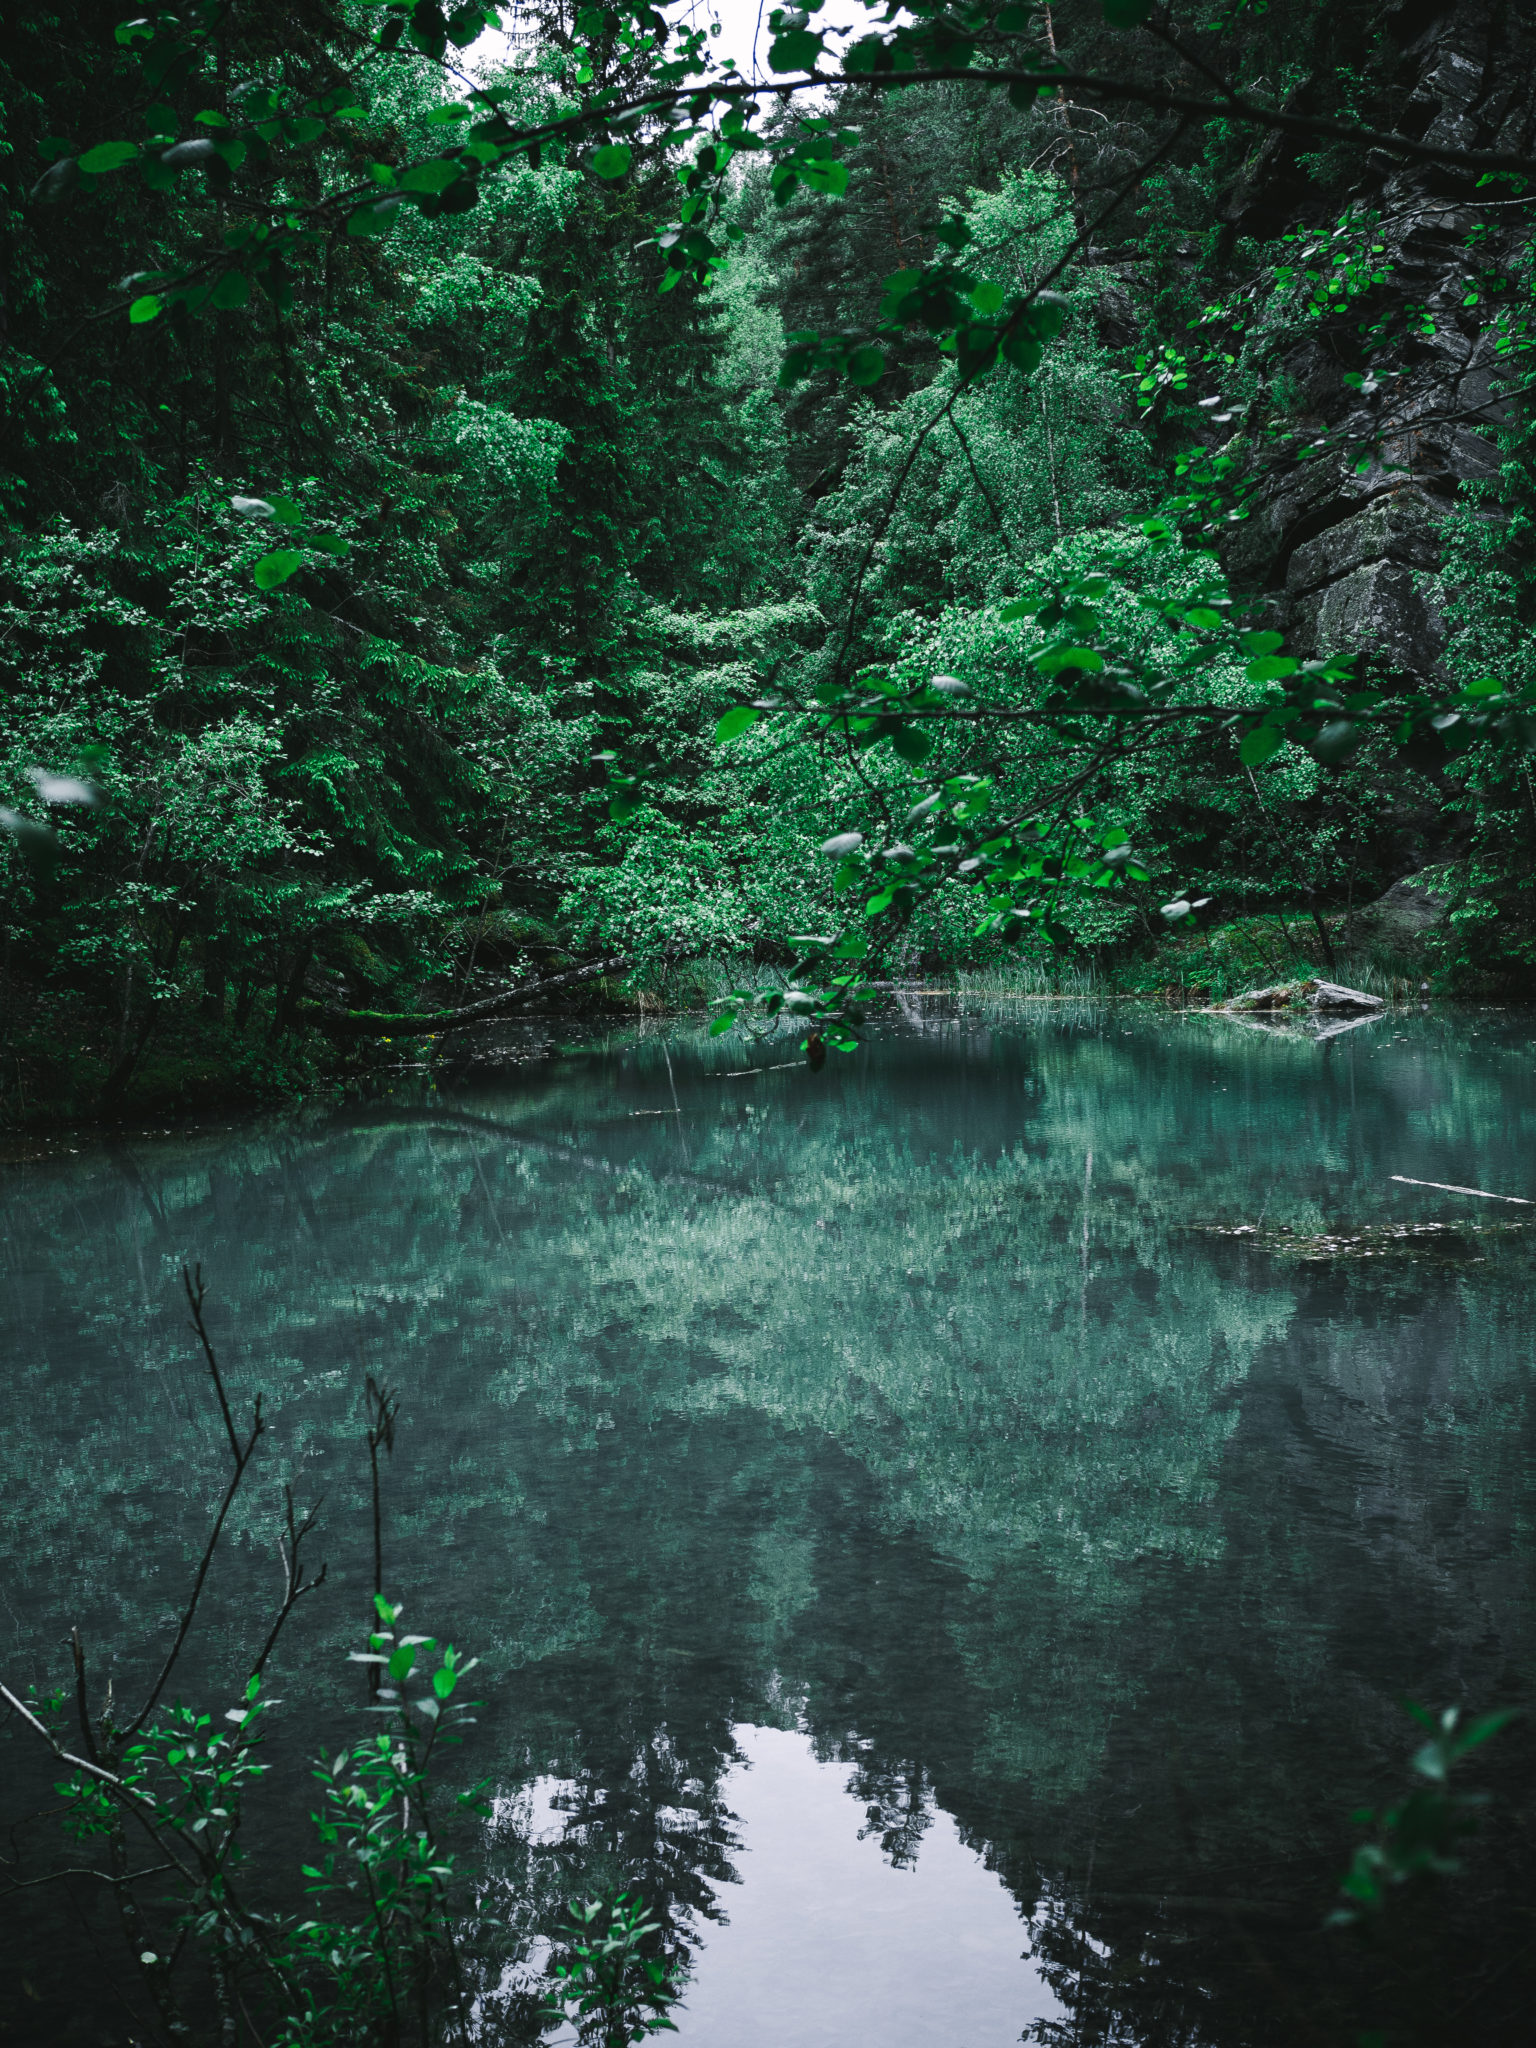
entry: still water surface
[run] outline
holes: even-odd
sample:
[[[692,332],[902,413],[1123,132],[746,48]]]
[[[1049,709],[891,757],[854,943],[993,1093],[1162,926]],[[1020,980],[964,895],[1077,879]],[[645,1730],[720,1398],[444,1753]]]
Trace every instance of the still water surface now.
[[[117,1650],[123,1684],[178,1597],[221,1471],[178,1290],[182,1261],[202,1262],[231,1378],[268,1396],[270,1453],[208,1617],[207,1685],[259,1626],[278,1482],[324,1494],[331,1577],[287,1653],[344,1722],[368,1568],[358,1421],[365,1373],[400,1390],[403,1431],[388,1475],[387,1560],[412,1624],[480,1652],[487,1698],[471,1764],[494,1781],[496,1817],[480,1844],[505,1934],[484,1965],[482,2011],[508,2041],[535,2038],[518,2003],[564,1895],[610,1880],[638,1882],[692,1971],[680,2034],[687,2048],[993,2048],[1024,2039],[1149,2044],[1339,2039],[1384,2016],[1411,2038],[1452,2039],[1435,1999],[1450,1974],[1484,2041],[1521,2038],[1530,1926],[1500,1917],[1528,1879],[1529,1750],[1489,1761],[1496,1808],[1436,1992],[1381,1989],[1317,1932],[1351,1843],[1350,1808],[1396,1791],[1410,1745],[1402,1697],[1479,1707],[1533,1696],[1532,1244],[1522,1208],[1405,1185],[1395,1174],[1536,1197],[1533,1020],[1514,1011],[1390,1017],[1318,1045],[1209,1018],[997,1012],[919,1019],[813,1076],[786,1049],[679,1034],[510,1064],[499,1076],[246,1127],[92,1140],[7,1170],[1,1215],[11,1402],[3,1444],[7,1682],[51,1674],[68,1623]],[[0,1973],[7,2039],[126,2041],[109,1928],[86,1950],[57,1901],[10,1929],[26,1953]]]

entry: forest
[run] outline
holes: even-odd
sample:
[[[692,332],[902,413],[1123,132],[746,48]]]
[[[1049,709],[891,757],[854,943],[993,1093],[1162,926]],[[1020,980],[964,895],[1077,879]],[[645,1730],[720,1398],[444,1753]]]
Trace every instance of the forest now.
[[[673,2029],[699,2048],[1089,2048],[1525,2048],[1532,1977],[1530,1674],[1536,954],[1536,10],[1507,0],[672,0],[51,1],[0,11],[0,1326],[12,1368],[1,1451],[0,2036],[25,2048],[631,2047]],[[1304,1012],[1322,980],[1350,1014]]]
[[[17,10],[6,25],[3,662],[4,1113],[9,1121],[300,1092],[378,1061],[380,1040],[513,1005],[562,976],[566,1000],[802,1013],[810,1037],[853,1044],[870,980],[968,969],[1198,992],[1367,961],[1445,992],[1508,994],[1531,986],[1532,783],[1529,140],[1533,27],[1520,7],[1319,4],[916,8],[861,24],[774,11],[747,52],[698,22],[639,11],[522,9],[488,42],[490,9],[198,3],[128,21],[96,5]],[[1371,906],[1410,876],[1434,923],[1398,956]]]

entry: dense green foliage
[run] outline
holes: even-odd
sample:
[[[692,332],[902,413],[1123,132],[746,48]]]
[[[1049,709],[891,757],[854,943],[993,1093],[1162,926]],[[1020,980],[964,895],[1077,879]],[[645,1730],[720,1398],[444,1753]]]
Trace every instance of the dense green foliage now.
[[[752,97],[700,36],[657,43],[657,17],[545,9],[510,53],[484,60],[479,8],[198,5],[131,23],[81,0],[18,17],[3,47],[6,448],[0,654],[7,711],[0,771],[6,1111],[297,1081],[336,1064],[313,1006],[389,1011],[463,1003],[593,952],[655,962],[704,950],[790,965],[800,933],[843,934],[846,960],[984,962],[1009,944],[1145,957],[1166,941],[1163,907],[1210,899],[1209,918],[1281,907],[1335,919],[1426,867],[1455,903],[1430,966],[1518,987],[1536,955],[1523,884],[1533,850],[1528,434],[1521,402],[1476,419],[1504,467],[1438,482],[1443,562],[1417,580],[1451,631],[1427,666],[1345,633],[1300,664],[1274,633],[1272,506],[1303,459],[1401,473],[1394,419],[1344,417],[1308,371],[1320,339],[1345,398],[1418,377],[1441,343],[1497,349],[1498,389],[1521,384],[1529,290],[1522,180],[1452,138],[1406,169],[1453,193],[1453,306],[1392,239],[1392,199],[1358,197],[1364,130],[1393,126],[1412,65],[1412,24],[1304,0],[1169,23],[1145,5],[918,14],[856,46],[835,119],[795,97],[820,46],[813,23],[780,20],[771,62],[792,90]],[[1190,115],[1166,38],[1183,34],[1277,116]],[[802,958],[811,1021],[846,1011],[816,955]],[[961,74],[889,92],[890,65]]]
[[[1142,988],[1229,986],[1273,945],[1335,970],[1395,879],[1427,880],[1448,915],[1393,964],[1452,988],[1529,989],[1536,966],[1536,597],[1529,376],[1536,49],[1516,9],[1068,0],[1056,9],[922,0],[842,47],[808,7],[769,18],[766,87],[648,8],[539,5],[491,43],[492,9],[424,0],[182,0],[130,20],[98,0],[57,0],[8,19],[0,48],[3,466],[0,476],[0,1118],[280,1091],[371,1065],[374,1045],[585,966],[614,1000],[712,955],[742,983],[715,1021],[800,1019],[779,1050],[854,1046],[876,981],[917,970],[1096,969]],[[156,1690],[132,1726],[106,1693],[57,1792],[123,1897],[130,1820],[187,1857],[138,1966],[162,2036],[184,2038],[170,1979],[201,1942],[222,2042],[252,1981],[269,2039],[368,2042],[434,2038],[444,1959],[463,1930],[472,1988],[507,2039],[536,2039],[554,2015],[510,1976],[551,1933],[564,1880],[509,1814],[538,1775],[559,1779],[583,1900],[546,1993],[605,2045],[659,2028],[733,1842],[723,1789],[737,1716],[803,1720],[900,1862],[943,1795],[1008,1877],[1075,2034],[1191,2041],[1215,2006],[1260,2040],[1225,1958],[1135,1887],[1144,1834],[1106,1817],[1120,1912],[1078,1881],[1083,1811],[1121,1815],[1148,1783],[1190,1904],[1286,1851],[1291,1906],[1342,1860],[1343,1787],[1310,1772],[1326,1701],[1352,1699],[1351,1770],[1383,1752],[1367,1699],[1406,1676],[1355,1659],[1345,1527],[1368,1467],[1393,1289],[1430,1301],[1413,1370],[1459,1376],[1395,1432],[1426,1521],[1449,1446],[1467,1496],[1527,1503],[1516,1356],[1526,1243],[1510,1223],[1356,1297],[1348,1272],[1305,1307],[1282,1231],[1234,1225],[1256,1154],[1219,1044],[1177,1088],[1141,1088],[1117,1029],[1089,1052],[1036,1051],[1000,1097],[928,1123],[933,1059],[895,1117],[823,1083],[824,1125],[788,1140],[756,1097],[691,1150],[672,1062],[660,1152],[609,1158],[577,1102],[557,1138],[440,1105],[340,1135],[310,1177],[318,1201],[397,1168],[411,1200],[347,1206],[312,1301],[293,1299],[285,1162],[238,1160],[234,1227],[212,1167],[133,1207],[107,1260],[74,1214],[11,1218],[53,1291],[6,1470],[30,1656],[68,1594],[126,1666],[166,1621],[158,1586],[206,1504],[145,1508],[139,1438],[195,1468],[195,1429],[99,1387],[162,1358],[153,1273],[190,1229],[224,1232],[243,1324],[295,1401],[282,1466],[294,1476],[349,1427],[354,1339],[430,1362],[438,1473],[402,1516],[411,1550],[523,1681],[497,1707],[487,1923],[453,1917],[426,1769],[461,1667],[381,1620],[366,1653],[403,1687],[388,1728],[322,1764],[310,1920],[246,1910],[233,1880],[271,1694],[247,1657],[229,1730]],[[1491,1723],[1451,1714],[1352,1866],[1347,1911],[1364,1921],[1450,1860],[1471,1812],[1444,1779]],[[1295,1327],[1328,1355],[1308,1398],[1349,1409],[1329,1454],[1269,1423],[1335,1518],[1299,1544],[1240,1399]],[[1469,1555],[1391,1588],[1410,1635],[1451,1643],[1459,1683],[1498,1686]],[[1321,1092],[1301,1188],[1292,1119],[1270,1130],[1264,1170],[1316,1249],[1361,1126]],[[1175,1744],[1198,1723],[1225,1812],[1191,1828]],[[1234,1751],[1278,1692],[1311,1702],[1260,1761]],[[1472,1082],[1480,1143],[1511,1145],[1497,1060]],[[257,1533],[232,1424],[231,1549]],[[222,1653],[251,1621],[242,1591],[208,1596]],[[1454,1110],[1397,1077],[1431,1148]],[[748,1079],[704,1043],[686,1088]],[[67,1697],[39,1692],[40,1734],[60,1758]],[[1320,2030],[1354,2007],[1331,1980],[1315,1993]],[[1472,24],[1481,99],[1455,84]]]

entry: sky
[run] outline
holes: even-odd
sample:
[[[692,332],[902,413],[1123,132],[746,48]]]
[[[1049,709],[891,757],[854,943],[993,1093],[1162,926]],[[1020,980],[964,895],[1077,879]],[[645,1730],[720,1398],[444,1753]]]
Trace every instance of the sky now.
[[[775,6],[792,4],[792,0],[673,0],[670,6],[663,0],[668,15],[677,20],[719,21],[722,32],[714,45],[718,58],[732,57],[747,78],[771,78],[767,63],[770,41],[769,18]],[[862,26],[867,16],[859,0],[835,0],[821,12],[817,26],[833,27]],[[505,46],[505,38],[488,31],[473,48],[478,62],[493,61]],[[503,6],[503,17],[510,22],[515,9],[510,3]]]

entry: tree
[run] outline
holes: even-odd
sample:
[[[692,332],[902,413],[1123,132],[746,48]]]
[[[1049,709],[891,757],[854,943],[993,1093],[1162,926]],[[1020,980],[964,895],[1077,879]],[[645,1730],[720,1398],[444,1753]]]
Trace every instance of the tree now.
[[[1135,0],[1043,10],[920,7],[836,50],[813,9],[772,16],[771,91],[648,8],[549,10],[508,69],[481,78],[464,59],[491,11],[404,0],[348,11],[202,3],[117,24],[106,64],[97,15],[27,25],[17,41],[18,144],[40,169],[20,225],[16,501],[31,547],[45,517],[177,502],[190,545],[252,569],[263,610],[233,581],[216,617],[173,618],[167,590],[130,624],[136,684],[59,727],[41,701],[22,724],[11,772],[17,852],[58,852],[23,778],[142,712],[201,737],[245,712],[268,748],[237,877],[217,883],[142,868],[156,831],[96,763],[113,804],[66,835],[96,862],[92,937],[73,854],[11,922],[115,1039],[104,1079],[142,1055],[193,968],[213,1013],[228,1001],[282,1039],[302,991],[377,1010],[379,989],[542,961],[557,935],[662,943],[621,871],[677,872],[715,844],[737,868],[736,908],[669,935],[674,945],[747,936],[754,899],[794,900],[789,937],[827,893],[807,876],[805,845],[833,840],[865,911],[841,936],[882,952],[893,919],[983,938],[1129,928],[1062,908],[1152,886],[1131,829],[1171,882],[1232,883],[1217,815],[1272,761],[1317,792],[1344,768],[1379,812],[1411,760],[1447,810],[1508,818],[1534,720],[1523,666],[1447,644],[1420,579],[1444,552],[1439,513],[1455,487],[1497,494],[1495,436],[1519,430],[1527,353],[1530,41],[1519,23],[1463,5],[1429,29],[1306,0],[1182,17]],[[826,629],[726,634],[756,651],[680,690],[676,623],[808,596]],[[697,727],[719,713],[812,748],[788,848],[753,749],[708,770]],[[995,624],[1006,689],[936,687],[915,649],[988,640]],[[851,999],[814,948],[796,959],[811,1025],[851,1032]],[[751,369],[755,293],[784,324],[783,410]],[[1352,855],[1301,860],[1309,901],[1391,832],[1355,824]],[[1127,789],[1188,785],[1188,823],[1143,815]],[[99,607],[123,606],[129,579],[114,553]],[[87,230],[46,251],[41,222],[67,217]],[[135,243],[147,267],[100,291]],[[1338,836],[1303,789],[1305,831]],[[35,636],[41,583],[15,599]],[[1129,543],[1104,524],[1150,513]],[[1135,349],[1134,397],[1111,364]],[[982,887],[979,915],[940,907]],[[119,474],[122,430],[141,474]]]

